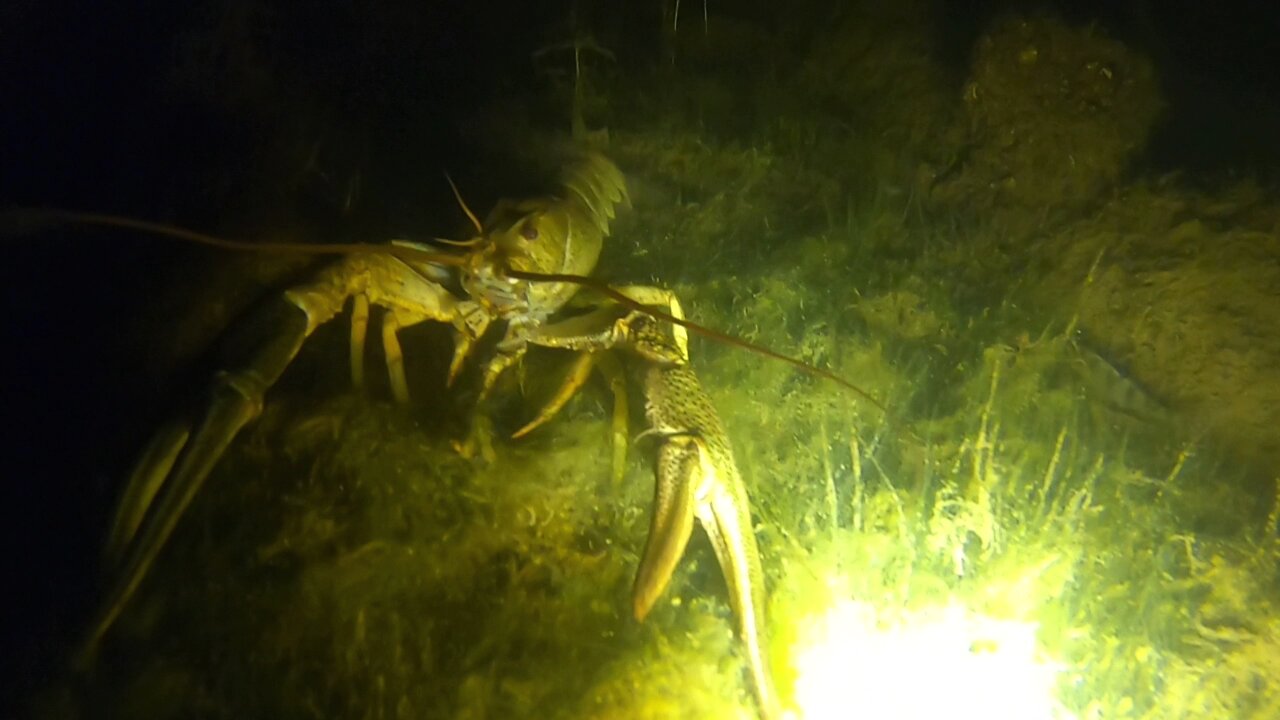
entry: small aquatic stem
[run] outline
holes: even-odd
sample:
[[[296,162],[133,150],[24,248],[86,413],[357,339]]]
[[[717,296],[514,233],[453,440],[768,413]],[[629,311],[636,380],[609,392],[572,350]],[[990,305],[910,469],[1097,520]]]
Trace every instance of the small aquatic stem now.
[[[1043,479],[1036,511],[1033,517],[1039,518],[1045,513],[1046,505],[1064,444],[1067,431],[1065,425],[1057,437],[1053,453]]]
[[[968,493],[970,500],[976,499],[984,490],[984,481],[987,474],[987,465],[991,456],[989,435],[988,431],[991,411],[999,381],[1001,363],[998,359],[993,364],[991,382],[988,397],[982,412],[978,437],[972,448],[972,461],[971,486]]]
[[[862,470],[859,443],[856,429],[850,432],[849,447],[851,462],[852,488],[851,504],[853,512],[851,521],[853,529],[859,531],[863,529],[863,511],[865,488],[862,476]]]
[[[820,448],[825,479],[826,503],[829,520],[830,532],[834,540],[839,526],[837,494],[829,449],[829,439],[826,421],[825,418],[820,425]]]

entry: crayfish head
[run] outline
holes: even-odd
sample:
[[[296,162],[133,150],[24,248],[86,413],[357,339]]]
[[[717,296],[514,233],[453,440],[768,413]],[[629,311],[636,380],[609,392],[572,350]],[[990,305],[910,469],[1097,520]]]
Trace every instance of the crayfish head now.
[[[574,251],[566,215],[553,198],[538,198],[515,203],[503,203],[496,208],[487,227],[490,243],[505,264],[511,268],[530,272],[551,273],[568,272],[569,259]]]

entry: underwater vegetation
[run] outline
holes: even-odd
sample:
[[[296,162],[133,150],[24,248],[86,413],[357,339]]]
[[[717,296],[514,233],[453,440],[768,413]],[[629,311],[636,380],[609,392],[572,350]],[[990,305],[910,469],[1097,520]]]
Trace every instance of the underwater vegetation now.
[[[771,26],[750,13],[684,17],[651,67],[597,53],[583,60],[590,82],[576,86],[567,70],[543,77],[556,108],[572,93],[590,129],[608,129],[604,151],[625,173],[633,204],[604,243],[597,275],[610,283],[658,283],[679,295],[689,318],[851,379],[888,407],[885,413],[833,384],[742,349],[691,336],[690,361],[724,423],[749,497],[766,580],[769,662],[782,703],[799,718],[1280,718],[1280,302],[1280,196],[1248,180],[1214,188],[1144,173],[1140,156],[1164,107],[1154,64],[1104,31],[1047,15],[1000,17],[984,27],[960,72],[937,60],[930,4],[863,2],[820,24]],[[536,347],[494,388],[492,456],[468,460],[454,450],[476,390],[443,384],[453,346],[440,330],[405,337],[404,358],[416,402],[392,405],[388,387],[350,388],[344,329],[321,328],[214,470],[87,674],[52,685],[31,702],[34,717],[649,718],[757,717],[750,677],[713,547],[699,534],[644,624],[632,618],[630,596],[653,502],[653,438],[633,442],[621,483],[612,478],[610,388],[593,381],[553,421],[522,440],[507,439],[556,388],[571,356]],[[204,273],[191,304],[214,303],[230,260]],[[619,34],[599,18],[592,44],[615,48]],[[644,426],[632,401],[632,436]]]

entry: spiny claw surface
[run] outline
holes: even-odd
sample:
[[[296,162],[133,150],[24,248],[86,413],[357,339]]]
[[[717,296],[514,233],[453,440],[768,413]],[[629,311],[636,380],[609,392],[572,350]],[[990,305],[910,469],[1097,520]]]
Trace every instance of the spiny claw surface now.
[[[646,415],[660,444],[654,508],[649,535],[633,590],[635,616],[642,620],[664,592],[687,545],[695,516],[709,537],[724,575],[762,716],[776,719],[781,713],[768,668],[764,630],[764,593],[763,576],[746,491],[722,422],[687,362],[651,362],[645,372]],[[633,314],[623,322],[628,345],[644,346],[643,354],[678,359],[684,355],[674,339],[666,335],[651,317]]]

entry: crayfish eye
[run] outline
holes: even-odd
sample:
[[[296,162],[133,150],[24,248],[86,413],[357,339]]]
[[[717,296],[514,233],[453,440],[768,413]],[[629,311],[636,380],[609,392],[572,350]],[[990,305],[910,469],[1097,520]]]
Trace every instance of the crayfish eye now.
[[[520,235],[527,241],[533,241],[538,239],[539,235],[538,227],[531,223],[527,223],[521,227]]]

